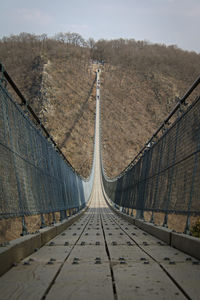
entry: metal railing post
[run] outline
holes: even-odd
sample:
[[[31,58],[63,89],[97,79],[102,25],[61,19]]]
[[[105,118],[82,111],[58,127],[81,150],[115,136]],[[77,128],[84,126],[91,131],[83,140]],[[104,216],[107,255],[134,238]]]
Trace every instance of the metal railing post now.
[[[151,214],[150,223],[153,223],[154,225],[154,211],[152,211]]]
[[[169,169],[170,174],[169,179],[169,188],[167,200],[167,211],[169,206],[170,203],[172,191],[173,180],[174,172],[174,166],[170,171]],[[180,122],[178,122],[176,126],[176,135],[174,149],[172,164],[172,167],[175,164],[176,158],[177,147],[178,137]],[[168,212],[166,212],[164,219],[163,226],[164,227],[168,227],[167,223],[168,221]],[[169,165],[169,154],[171,150],[168,148],[167,164]]]
[[[42,228],[46,227],[46,226],[43,213],[40,214],[41,220],[41,224],[40,228]]]
[[[60,222],[61,222],[65,219],[66,219],[65,213],[66,214],[65,210],[60,210]]]
[[[168,213],[165,213],[163,224],[162,226],[166,228],[168,228]]]
[[[25,216],[22,216],[22,231],[21,236],[27,235],[28,233],[28,231],[26,223]]]
[[[142,210],[137,210],[136,213],[136,219],[142,219],[143,221],[144,217],[144,211]]]
[[[56,224],[55,212],[52,212],[53,219],[52,224]]]

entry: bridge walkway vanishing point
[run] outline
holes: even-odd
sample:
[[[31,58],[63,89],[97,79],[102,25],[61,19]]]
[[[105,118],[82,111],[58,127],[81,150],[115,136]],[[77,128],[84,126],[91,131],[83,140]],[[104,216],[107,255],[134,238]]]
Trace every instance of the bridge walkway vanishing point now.
[[[0,278],[0,299],[27,299],[83,299],[167,299],[200,299],[200,265],[195,263],[196,259],[187,255],[176,249],[171,247],[126,221],[119,216],[115,215],[104,199],[101,180],[99,133],[100,90],[97,88],[97,103],[95,149],[95,172],[94,183],[89,208],[83,216],[54,239],[12,268]],[[97,83],[100,78],[98,73]]]

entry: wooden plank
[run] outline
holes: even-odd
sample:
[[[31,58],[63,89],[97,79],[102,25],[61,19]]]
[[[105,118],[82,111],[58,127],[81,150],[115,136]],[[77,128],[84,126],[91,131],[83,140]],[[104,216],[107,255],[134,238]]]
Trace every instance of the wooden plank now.
[[[200,298],[200,265],[195,265],[194,266],[192,262],[184,263],[176,263],[176,265],[173,265],[162,262],[162,264],[164,267],[168,272],[176,281],[191,298],[191,299],[195,300],[199,300]]]
[[[141,249],[134,245],[134,246],[121,245],[117,246],[113,246],[109,245],[109,250],[111,258],[111,260],[115,262],[116,261],[120,263],[120,258],[124,258],[125,262],[129,261],[140,262],[140,261],[144,262],[144,259],[147,260],[149,259],[149,256],[141,250]]]
[[[79,234],[77,231],[67,232],[66,233],[65,235],[62,235],[62,234],[56,237],[47,243],[46,245],[52,245],[54,243],[55,246],[59,246],[58,245],[62,246],[67,244],[72,245],[74,245],[80,236],[80,232]]]
[[[157,244],[161,242],[159,239],[149,234],[138,228],[134,225],[129,223],[129,222],[122,220],[123,221],[118,220],[117,222],[119,225],[124,231],[126,233],[137,243],[140,245],[143,245],[143,243],[154,244],[156,245]],[[167,244],[163,242],[162,242],[163,245]]]
[[[74,258],[77,257],[80,261],[81,262],[94,262],[96,258],[100,258],[102,262],[108,262],[108,258],[107,254],[105,250],[105,246],[104,245],[102,246],[88,245],[84,246],[76,245],[73,250],[68,260],[69,262],[73,262]]]
[[[105,234],[106,240],[108,244],[113,244],[113,242],[117,243],[117,245],[127,245],[129,243],[133,243],[131,244],[135,243],[126,235],[120,230],[116,232],[116,231],[113,233],[113,230],[110,230],[109,232],[105,232]],[[112,235],[109,235],[109,233],[113,234]]]
[[[102,231],[97,231],[99,230],[93,231],[94,230],[90,231],[86,230],[87,235],[86,236],[84,231],[84,233],[81,237],[79,241],[78,240],[78,245],[82,245],[80,244],[85,243],[87,245],[95,245],[97,244],[104,245],[104,239]],[[100,235],[97,235],[98,234]]]
[[[196,283],[200,281],[200,265],[198,260],[176,249],[169,246],[160,247],[155,245],[151,245],[144,249],[157,260],[163,267],[186,292],[193,299],[199,299],[200,291],[200,285]]]
[[[129,262],[125,265],[121,265],[118,261],[113,265],[113,269],[116,287],[118,298],[119,300],[140,299],[186,299],[180,291],[169,278],[161,269],[157,264],[151,261],[149,264],[145,264],[141,261],[142,262]]]
[[[58,271],[61,265],[61,262],[55,262],[51,266],[44,263],[39,263],[34,261],[29,263],[31,265],[23,265],[22,261],[18,266],[14,267],[1,277],[0,284],[0,298],[3,300],[19,300],[23,299],[30,300],[41,299],[44,294],[46,290],[50,285],[54,277]]]
[[[58,245],[60,246],[45,246],[41,248],[26,259],[27,260],[32,259],[37,262],[40,263],[46,263],[52,259],[52,258],[56,260],[56,262],[64,262],[65,258],[67,257],[71,250],[72,246],[62,246]]]
[[[189,259],[193,259],[192,257],[174,248],[167,245],[163,246],[161,246],[158,244],[156,245],[152,244],[150,245],[149,245],[144,248],[146,252],[147,252],[159,262],[161,262],[159,263],[172,261],[177,262],[186,262],[188,258]]]
[[[112,284],[111,276],[109,267],[109,263],[95,264],[95,262],[90,262],[77,264],[70,264],[68,261],[64,266],[51,289],[47,295],[46,300],[64,299],[77,300],[77,299],[86,300],[91,299],[96,300],[100,300],[105,299],[114,300]]]
[[[69,227],[63,232],[50,241],[48,244],[52,244],[53,243],[56,245],[64,245],[67,243],[70,245],[74,245],[74,243],[76,243],[82,233],[84,228],[88,222],[89,221],[88,217],[87,219],[84,223],[84,218],[80,220],[73,224]]]

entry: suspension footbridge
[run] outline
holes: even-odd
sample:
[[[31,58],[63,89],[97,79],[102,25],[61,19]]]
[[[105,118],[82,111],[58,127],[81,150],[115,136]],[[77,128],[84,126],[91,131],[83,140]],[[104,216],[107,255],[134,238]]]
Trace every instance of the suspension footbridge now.
[[[9,188],[2,178],[2,196],[1,200],[2,218],[8,213],[12,217],[15,213],[20,216],[25,230],[27,212],[36,214],[55,213],[59,210],[61,220],[51,228],[44,228],[33,234],[22,237],[19,243],[13,242],[0,248],[0,267],[5,270],[1,272],[0,283],[0,299],[102,299],[195,299],[199,299],[200,291],[200,251],[200,244],[198,239],[182,234],[175,233],[164,226],[155,226],[153,222],[145,222],[143,217],[145,210],[151,210],[153,215],[162,210],[162,192],[159,188],[159,183],[163,187],[164,182],[169,185],[172,179],[178,184],[178,172],[174,169],[178,163],[176,159],[182,163],[186,163],[186,158],[182,159],[173,153],[170,158],[168,153],[163,161],[172,162],[174,168],[169,170],[165,180],[161,159],[158,153],[168,151],[163,146],[169,142],[162,139],[155,151],[147,149],[141,156],[135,166],[131,165],[116,180],[109,180],[104,173],[101,155],[101,122],[100,69],[97,74],[95,137],[92,173],[90,177],[86,182],[62,159],[62,154],[49,146],[40,133],[36,133],[29,121],[14,103],[8,104],[11,100],[3,86],[1,90],[2,119],[1,150],[6,158],[1,164],[5,177],[6,167],[13,168],[10,173],[15,174]],[[200,213],[199,201],[195,200],[191,194],[191,182],[185,184],[185,192],[191,197],[180,206],[180,198],[175,204],[173,200],[174,194],[178,194],[177,189],[173,185],[164,192],[166,198],[163,210],[168,217],[172,209],[186,216],[186,226],[195,209],[196,216]],[[11,129],[13,120],[24,125],[32,138],[24,137],[28,143],[25,150],[22,145],[18,145]],[[200,167],[198,162],[199,150],[195,148],[187,158],[192,160],[195,164],[195,171],[192,165],[188,175],[188,182],[193,175],[193,182],[199,178],[198,174]],[[14,195],[18,199],[26,198],[24,202],[20,202],[13,208],[13,202],[4,203],[3,197],[10,190],[10,199]],[[199,147],[198,139],[200,135],[197,127],[192,147]],[[39,240],[43,234],[45,238],[42,247],[37,247],[37,236]],[[181,131],[181,119],[173,130],[176,134]],[[34,142],[37,138],[41,143],[36,142],[39,152],[34,154]],[[196,100],[193,110],[197,116],[199,102]],[[23,255],[24,247],[32,249],[28,255]],[[33,155],[36,159],[30,163],[27,158]],[[175,134],[177,145],[170,145],[177,152],[178,142]],[[22,179],[28,175],[32,178],[30,182]],[[52,233],[56,226],[62,228],[56,231],[58,235]],[[198,189],[193,183],[193,192],[197,193]],[[4,267],[6,260],[10,261],[10,265]],[[161,198],[159,203],[156,197],[156,193]],[[152,176],[153,165],[156,175]],[[40,160],[39,165],[36,164],[38,156]],[[49,167],[47,159],[51,162]],[[24,150],[25,156],[21,155]],[[166,217],[164,223],[168,221]],[[13,117],[15,112],[17,116]]]

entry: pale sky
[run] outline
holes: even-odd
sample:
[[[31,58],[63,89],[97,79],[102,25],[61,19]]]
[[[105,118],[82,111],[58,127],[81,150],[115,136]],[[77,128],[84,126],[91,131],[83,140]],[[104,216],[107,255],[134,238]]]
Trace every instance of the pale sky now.
[[[200,0],[98,0],[6,0],[1,2],[0,7],[0,38],[14,34],[18,34],[24,32],[39,34],[45,33],[51,36],[59,32],[76,32],[82,35],[86,39],[92,37],[96,40],[100,39],[133,38],[136,40],[147,40],[153,43],[163,43],[167,45],[176,45],[185,50],[200,52]]]

